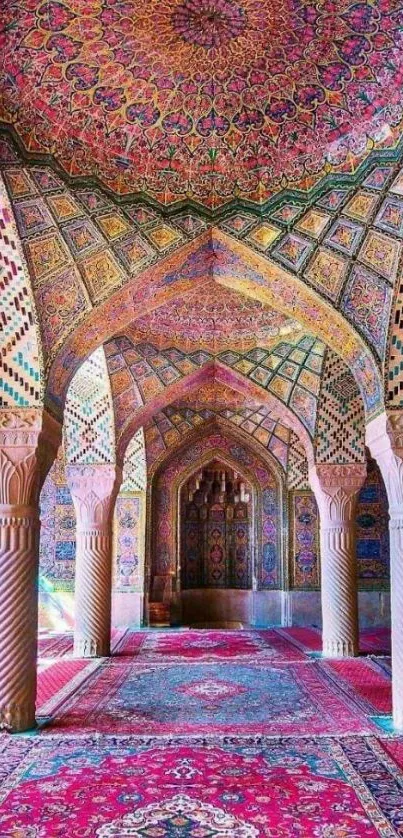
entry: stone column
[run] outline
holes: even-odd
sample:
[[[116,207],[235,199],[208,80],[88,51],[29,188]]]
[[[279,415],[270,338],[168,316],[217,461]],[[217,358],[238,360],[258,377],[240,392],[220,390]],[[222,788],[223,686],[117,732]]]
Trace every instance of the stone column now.
[[[323,654],[327,657],[341,657],[358,655],[358,622],[357,575],[355,549],[355,512],[358,493],[365,480],[366,466],[359,464],[334,465],[328,464],[314,466],[309,472],[310,483],[316,497],[320,516],[321,566],[322,634]]]
[[[122,478],[121,470],[114,465],[67,466],[67,477],[76,513],[77,523],[74,654],[79,657],[96,657],[110,655],[112,552],[112,519],[115,501]]]
[[[40,408],[0,409],[0,728],[13,732],[20,732],[35,727],[38,600],[39,537],[39,494],[47,473],[56,455],[61,438],[61,426]]]
[[[403,731],[403,413],[387,414],[383,413],[368,424],[366,434],[367,444],[381,471],[388,497],[390,518],[390,554],[391,600],[392,650],[392,687],[393,721],[395,728]]]

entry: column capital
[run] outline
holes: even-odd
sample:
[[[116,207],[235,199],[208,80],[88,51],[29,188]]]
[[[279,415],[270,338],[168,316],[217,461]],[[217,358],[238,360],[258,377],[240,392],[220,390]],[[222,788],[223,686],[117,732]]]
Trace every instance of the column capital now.
[[[388,497],[391,518],[403,518],[403,411],[385,411],[369,422],[366,429],[366,443],[373,457],[377,462],[381,471]]]
[[[309,481],[316,498],[322,517],[322,524],[324,518],[334,523],[343,524],[351,520],[356,498],[365,480],[366,474],[366,464],[352,463],[350,464],[318,464],[309,470]]]
[[[96,464],[92,465],[67,465],[66,474],[68,483],[76,511],[78,530],[97,529],[103,529],[109,525],[115,501],[122,479],[122,470],[119,466],[112,464]]]
[[[62,426],[44,410],[38,408],[0,409],[0,506],[25,507],[36,505],[41,487],[56,456],[62,437]]]

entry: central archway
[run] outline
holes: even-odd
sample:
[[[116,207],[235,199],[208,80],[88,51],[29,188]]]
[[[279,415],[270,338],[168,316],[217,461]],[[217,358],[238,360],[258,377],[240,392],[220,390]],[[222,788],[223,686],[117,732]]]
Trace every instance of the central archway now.
[[[282,586],[285,569],[283,478],[273,458],[218,426],[209,429],[197,439],[180,446],[161,463],[152,480],[152,518],[147,541],[147,571],[148,605],[146,616],[152,624],[239,623],[247,625],[261,624],[256,608],[261,606],[271,623],[279,620],[267,599]],[[202,550],[210,548],[216,553],[216,566],[224,567],[224,573],[214,579],[211,572],[201,573],[201,565],[190,583],[188,574],[185,588],[183,584],[184,533],[182,513],[187,502],[189,513],[203,481],[200,510],[197,522],[203,524],[197,538],[207,539]],[[227,487],[229,496],[217,505],[215,495],[224,495],[219,486],[212,486],[217,480],[234,484]],[[243,533],[235,533],[236,513],[241,515]],[[238,581],[234,583],[237,564],[235,553],[239,546]],[[233,554],[219,557],[220,549],[224,555],[230,543]],[[210,518],[213,510],[221,520],[221,525]],[[247,535],[245,539],[245,521],[247,525]]]

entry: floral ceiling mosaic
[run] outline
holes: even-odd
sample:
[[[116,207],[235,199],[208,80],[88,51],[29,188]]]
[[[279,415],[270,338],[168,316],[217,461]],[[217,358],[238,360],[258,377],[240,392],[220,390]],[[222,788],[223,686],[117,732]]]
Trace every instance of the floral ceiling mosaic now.
[[[69,176],[95,176],[117,194],[145,194],[165,205],[192,200],[213,210],[238,197],[260,205],[288,186],[308,191],[329,172],[353,173],[375,148],[391,148],[398,142],[403,113],[401,28],[403,4],[397,0],[318,2],[282,0],[197,0],[145,0],[140,4],[130,0],[67,0],[63,2],[21,0],[18,4],[8,4],[2,13],[3,43],[0,73],[2,80],[0,120],[12,126],[23,148],[31,154],[49,154]]]

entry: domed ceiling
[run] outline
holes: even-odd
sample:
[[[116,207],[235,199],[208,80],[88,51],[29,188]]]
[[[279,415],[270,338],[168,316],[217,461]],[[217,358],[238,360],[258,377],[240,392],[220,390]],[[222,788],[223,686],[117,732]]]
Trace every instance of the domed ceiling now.
[[[208,209],[218,209],[237,198],[261,205],[285,188],[309,190],[330,172],[353,173],[375,148],[387,148],[397,144],[403,113],[403,59],[402,40],[403,2],[384,0],[351,3],[346,0],[196,0],[66,0],[62,3],[22,0],[3,9],[3,41],[0,62],[2,103],[0,117],[16,134],[26,151],[55,160],[70,176],[95,177],[117,194],[139,193],[168,206],[189,200]]]

